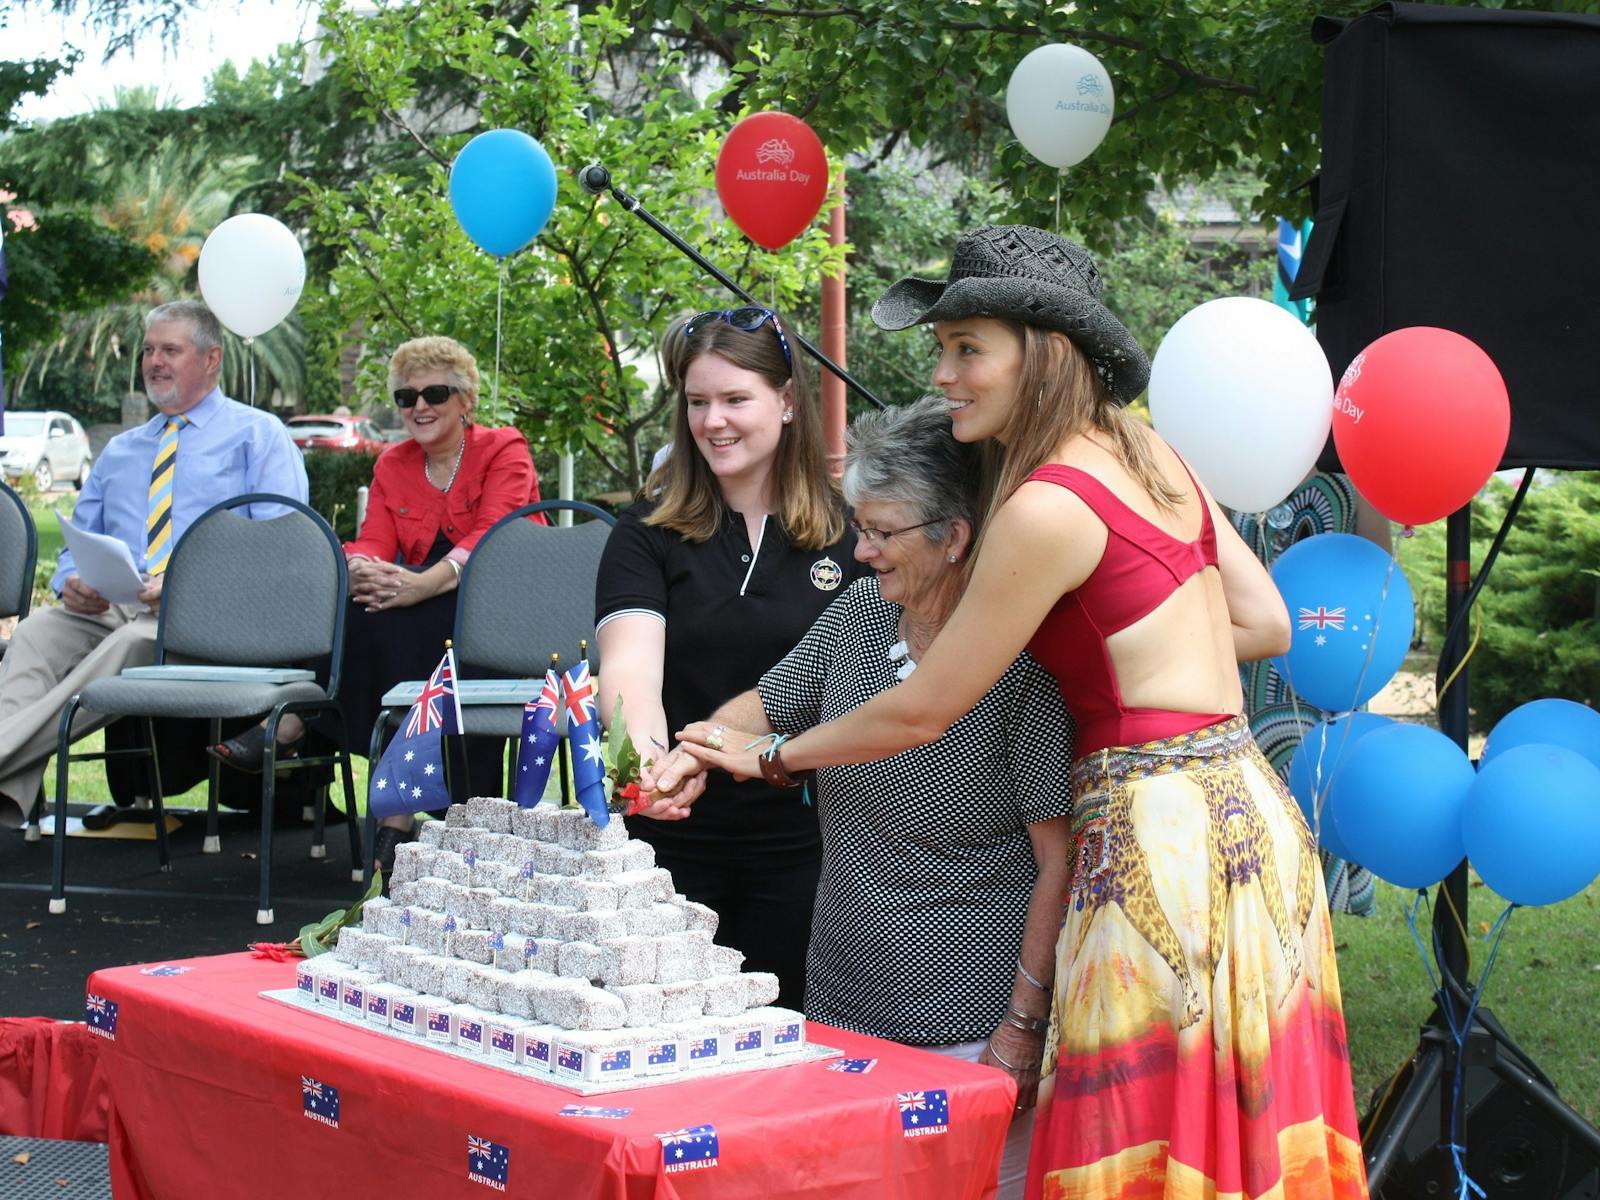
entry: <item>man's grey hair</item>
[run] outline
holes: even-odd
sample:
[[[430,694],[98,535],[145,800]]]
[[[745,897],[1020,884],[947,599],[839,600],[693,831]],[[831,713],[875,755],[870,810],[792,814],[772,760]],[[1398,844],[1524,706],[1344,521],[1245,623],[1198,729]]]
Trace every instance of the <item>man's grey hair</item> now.
[[[911,404],[867,413],[855,419],[846,432],[846,456],[842,483],[845,500],[852,508],[868,502],[898,502],[912,508],[914,523],[933,522],[921,532],[932,541],[945,537],[945,521],[962,518],[976,529],[979,471],[976,450],[953,439],[948,403],[942,397],[927,396]]]
[[[213,347],[222,347],[224,343],[222,327],[217,317],[205,304],[194,300],[179,300],[163,304],[149,311],[144,323],[147,332],[153,324],[171,321],[183,321],[189,323],[192,331],[191,340],[196,350],[203,354]]]

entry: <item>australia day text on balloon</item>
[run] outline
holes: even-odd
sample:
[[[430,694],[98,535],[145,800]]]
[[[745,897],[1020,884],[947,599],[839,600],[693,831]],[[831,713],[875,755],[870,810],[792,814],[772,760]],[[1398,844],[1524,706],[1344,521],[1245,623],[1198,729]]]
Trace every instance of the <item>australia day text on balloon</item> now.
[[[803,185],[809,183],[811,174],[788,165],[796,158],[796,152],[785,139],[772,139],[756,148],[755,157],[757,164],[776,164],[776,166],[737,169],[735,176],[740,182],[791,182]]]

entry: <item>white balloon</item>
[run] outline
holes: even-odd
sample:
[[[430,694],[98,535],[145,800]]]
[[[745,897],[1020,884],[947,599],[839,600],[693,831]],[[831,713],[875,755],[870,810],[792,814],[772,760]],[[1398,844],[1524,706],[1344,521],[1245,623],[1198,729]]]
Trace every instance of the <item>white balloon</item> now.
[[[1209,301],[1186,313],[1164,337],[1153,360],[1147,398],[1155,429],[1181,454],[1220,504],[1237,511],[1262,512],[1283,501],[1312,469],[1327,440],[1332,419],[1333,381],[1329,365],[1314,335],[1289,312],[1264,300],[1238,297]]]
[[[1012,73],[1006,92],[1007,115],[1011,128],[1026,150],[1049,166],[1063,168],[1081,162],[1095,150],[1106,135],[1114,110],[1114,94],[1110,76],[1094,54],[1071,44],[1051,44],[1037,48],[1025,56]]]
[[[199,257],[199,285],[206,303],[225,326],[241,337],[255,337],[275,327],[294,309],[305,283],[304,255],[294,234],[278,220],[260,213],[236,215],[219,224],[206,239]]]

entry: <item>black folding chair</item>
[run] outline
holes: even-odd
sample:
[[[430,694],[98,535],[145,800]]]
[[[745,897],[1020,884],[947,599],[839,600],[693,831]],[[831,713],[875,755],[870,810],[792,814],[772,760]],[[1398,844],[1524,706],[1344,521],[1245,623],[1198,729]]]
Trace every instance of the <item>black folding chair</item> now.
[[[336,762],[341,765],[354,878],[360,878],[362,856],[350,760],[347,751],[277,760],[276,731],[283,715],[331,712],[342,723],[337,695],[344,626],[347,575],[342,547],[325,521],[306,505],[285,496],[254,493],[217,504],[195,521],[176,545],[165,577],[153,667],[134,668],[88,685],[65,706],[59,726],[53,883],[50,912],[64,913],[67,779],[69,762],[137,754],[147,758],[159,860],[164,871],[170,866],[153,728],[147,749],[71,754],[73,718],[79,709],[118,716],[159,717],[210,718],[213,741],[220,739],[221,719],[267,714],[261,817],[258,924],[271,923],[270,880],[276,771]],[[219,764],[211,764],[205,850],[217,850]],[[318,789],[311,857],[323,858],[326,791]],[[235,509],[273,503],[289,511],[268,519],[249,519]],[[301,665],[324,655],[332,664],[326,689]]]
[[[592,670],[599,671],[593,617],[595,581],[601,556],[615,517],[585,502],[554,500],[523,506],[502,518],[486,532],[467,559],[458,590],[453,642],[459,672],[502,681],[503,685],[475,695],[470,678],[457,686],[465,734],[520,739],[524,704],[540,691],[552,651],[575,661],[580,640],[590,642],[589,659]],[[372,731],[370,761],[378,762],[389,728],[396,725],[424,687],[421,680],[401,683],[387,692]],[[566,528],[535,523],[527,517],[564,510],[584,514],[594,519]],[[377,819],[371,813],[370,777],[365,845],[375,844]],[[468,790],[452,778],[453,799]],[[373,863],[369,860],[363,866],[369,882]]]

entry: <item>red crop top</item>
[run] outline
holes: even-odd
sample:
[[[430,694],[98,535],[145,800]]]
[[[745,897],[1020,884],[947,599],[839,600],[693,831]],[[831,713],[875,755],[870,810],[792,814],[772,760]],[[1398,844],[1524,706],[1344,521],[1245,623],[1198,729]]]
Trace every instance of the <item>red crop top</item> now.
[[[1100,563],[1079,589],[1061,596],[1028,645],[1029,652],[1056,676],[1066,705],[1078,723],[1074,748],[1079,758],[1110,746],[1131,745],[1194,731],[1234,716],[1124,706],[1106,643],[1109,637],[1149,614],[1195,573],[1218,562],[1217,539],[1209,507],[1202,498],[1202,529],[1194,542],[1181,542],[1132,510],[1102,483],[1080,469],[1049,463],[1033,472],[1028,478],[1056,484],[1078,495],[1107,527],[1107,544]]]

